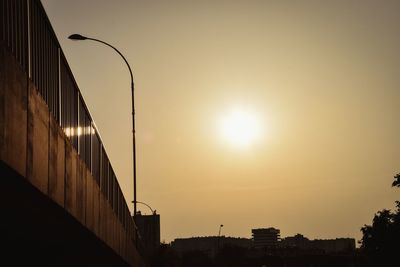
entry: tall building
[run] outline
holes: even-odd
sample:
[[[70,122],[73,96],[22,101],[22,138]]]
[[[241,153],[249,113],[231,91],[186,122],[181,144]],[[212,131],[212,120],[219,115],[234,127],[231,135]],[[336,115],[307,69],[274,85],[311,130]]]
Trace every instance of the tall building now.
[[[135,222],[139,231],[139,233],[143,242],[145,251],[147,255],[151,256],[159,248],[160,244],[160,215],[155,213],[155,212],[151,215],[142,215],[139,211],[136,215]]]
[[[264,228],[252,229],[253,243],[254,247],[257,248],[266,248],[277,247],[280,239],[280,230],[272,227],[268,228]]]

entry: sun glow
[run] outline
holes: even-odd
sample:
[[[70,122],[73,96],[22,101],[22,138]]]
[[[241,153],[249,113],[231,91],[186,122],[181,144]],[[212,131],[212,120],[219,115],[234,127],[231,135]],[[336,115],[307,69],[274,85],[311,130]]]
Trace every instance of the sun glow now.
[[[225,115],[222,121],[222,133],[224,140],[225,140],[234,145],[242,147],[247,146],[254,142],[258,136],[260,131],[259,122],[257,118],[256,114],[240,110],[235,110]]]

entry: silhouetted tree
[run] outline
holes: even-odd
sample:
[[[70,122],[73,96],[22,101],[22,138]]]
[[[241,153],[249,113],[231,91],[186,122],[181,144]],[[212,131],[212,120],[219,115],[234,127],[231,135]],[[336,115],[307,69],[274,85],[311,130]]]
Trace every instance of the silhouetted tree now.
[[[371,266],[399,266],[399,262],[400,240],[400,201],[396,201],[396,209],[393,213],[389,210],[385,209],[375,214],[372,225],[365,225],[361,229],[363,236],[361,242],[361,248],[367,255],[370,260]],[[400,187],[400,174],[394,176],[395,180],[392,184],[393,187]]]
[[[396,175],[395,174],[394,179],[395,179],[392,184],[393,187],[400,187],[400,173]]]

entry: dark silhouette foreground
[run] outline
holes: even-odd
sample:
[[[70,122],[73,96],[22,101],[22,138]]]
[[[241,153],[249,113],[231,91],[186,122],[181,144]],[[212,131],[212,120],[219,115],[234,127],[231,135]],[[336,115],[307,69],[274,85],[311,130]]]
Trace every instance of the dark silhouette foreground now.
[[[385,209],[376,213],[374,217],[371,225],[365,225],[361,229],[363,236],[361,242],[361,248],[368,258],[368,266],[400,266],[400,201],[396,201],[396,209],[393,213],[391,210]],[[400,173],[394,176],[394,181],[392,184],[393,187],[400,187]]]
[[[231,246],[225,246],[213,257],[203,251],[196,250],[186,252],[180,255],[167,244],[162,244],[158,252],[151,260],[151,267],[261,267],[263,266],[274,267],[359,267],[366,266],[363,262],[363,257],[356,252],[324,254],[319,251],[304,251],[297,249],[280,249],[272,250],[253,249]]]

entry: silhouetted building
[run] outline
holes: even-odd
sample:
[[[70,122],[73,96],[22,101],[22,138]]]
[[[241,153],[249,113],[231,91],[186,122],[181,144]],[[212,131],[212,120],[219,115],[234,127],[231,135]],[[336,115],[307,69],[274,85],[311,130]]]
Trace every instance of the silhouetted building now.
[[[355,250],[355,239],[353,238],[338,238],[334,239],[320,239],[312,240],[311,243],[312,248],[316,249],[320,249],[328,253],[346,252]]]
[[[141,215],[140,210],[136,216],[135,220],[139,233],[144,244],[144,249],[148,255],[153,255],[155,251],[159,248],[160,244],[160,215],[155,213],[151,215]]]
[[[254,247],[257,248],[266,248],[277,247],[280,239],[280,230],[272,227],[270,228],[264,228],[252,229],[253,243]]]
[[[318,250],[322,251],[326,253],[332,253],[354,251],[355,249],[355,238],[347,238],[325,239],[320,239],[310,240],[302,235],[297,233],[295,236],[283,238],[280,243],[281,247],[291,248],[297,248],[305,250]]]
[[[209,236],[207,237],[200,237],[182,238],[178,238],[171,242],[171,247],[181,255],[186,252],[193,251],[200,251],[205,253],[210,256],[216,255],[218,248],[222,248],[227,246],[247,248],[250,248],[252,243],[251,239],[245,238],[240,238],[220,236],[221,237],[215,236]]]
[[[309,248],[310,244],[310,240],[307,238],[300,234],[296,234],[295,236],[291,236],[287,237],[281,239],[280,246],[283,247],[287,247],[300,248],[304,249]]]

